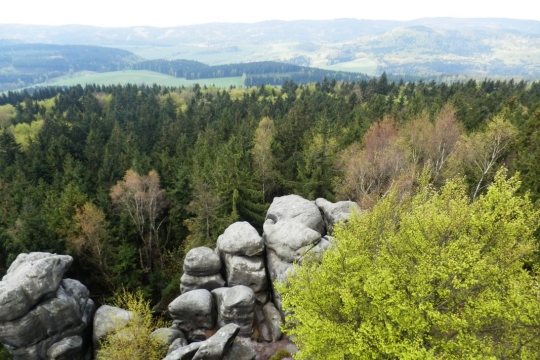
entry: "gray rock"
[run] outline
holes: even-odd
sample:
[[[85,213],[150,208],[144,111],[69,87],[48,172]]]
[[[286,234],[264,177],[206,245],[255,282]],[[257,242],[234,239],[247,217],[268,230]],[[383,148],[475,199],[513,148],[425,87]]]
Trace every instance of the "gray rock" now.
[[[283,260],[290,263],[300,260],[302,256],[306,253],[322,239],[320,233],[299,222],[287,221],[286,220],[275,223],[271,220],[267,220],[263,225],[264,231],[264,238],[266,247],[275,251],[278,256]]]
[[[193,358],[193,360],[221,360],[229,349],[240,330],[239,326],[235,324],[228,324],[219,329],[215,334],[203,343]]]
[[[222,287],[226,284],[220,273],[215,274],[206,276],[192,276],[184,273],[181,278],[180,290],[182,294],[192,290],[201,289],[205,289],[210,291],[216,288]]]
[[[267,342],[272,342],[273,340],[271,332],[269,327],[267,323],[263,322],[259,324],[259,330],[260,340]]]
[[[192,360],[194,356],[197,352],[204,342],[194,342],[186,346],[182,347],[181,347],[169,353],[163,360]]]
[[[243,342],[241,338],[237,338],[233,343],[231,348],[224,356],[223,360],[256,360],[256,352],[252,347],[247,344]]]
[[[219,273],[221,269],[221,261],[218,255],[211,249],[207,247],[198,247],[189,251],[186,255],[183,266],[184,273],[193,276],[204,276],[213,275]]]
[[[261,254],[264,249],[264,244],[262,238],[254,227],[247,222],[236,222],[231,225],[225,230],[223,234],[218,237],[217,244],[217,250],[223,258],[223,254],[253,256]]]
[[[89,324],[83,320],[90,318],[94,309],[93,302],[87,299],[87,306],[81,308],[78,300],[72,297],[60,286],[53,297],[39,304],[23,316],[12,321],[0,323],[0,342],[10,347],[15,358],[22,358],[35,356],[44,358],[49,347],[67,337],[82,335]]]
[[[258,256],[249,257],[245,256],[234,256],[227,254],[225,256],[225,261],[228,287],[232,287],[238,285],[244,285],[250,287],[255,293],[266,292],[267,290],[267,276],[264,262],[262,257]]]
[[[313,258],[315,260],[320,260],[325,251],[332,246],[333,237],[327,235],[322,238],[322,240],[309,250],[307,252],[299,261],[298,263],[301,265],[305,259],[309,258]]]
[[[100,348],[99,344],[106,336],[116,331],[126,325],[130,320],[133,314],[129,311],[120,308],[107,305],[102,305],[95,313],[93,321],[93,337],[94,351],[96,351]]]
[[[208,290],[203,289],[199,289],[184,293],[171,302],[168,307],[170,314],[174,320],[173,325],[183,331],[189,341],[194,341],[205,340],[207,332],[214,328],[215,320],[215,316],[212,295]]]
[[[316,206],[318,207],[323,215],[324,220],[327,228],[328,233],[333,234],[333,227],[336,223],[344,221],[346,222],[349,216],[355,211],[360,212],[361,210],[359,206],[356,202],[350,201],[342,201],[334,203],[322,198],[315,199]]]
[[[0,283],[0,322],[9,321],[16,319],[24,315],[41,300],[48,295],[54,295],[59,286],[64,274],[70,266],[73,260],[71,256],[58,255],[46,253],[32,253],[28,254],[20,254],[12,264]]]
[[[173,328],[160,328],[153,331],[150,335],[150,337],[158,341],[163,345],[170,346],[175,340],[180,339],[185,339],[184,334],[180,330]]]
[[[188,344],[187,340],[183,337],[182,337],[174,340],[169,347],[167,355],[176,350],[182,347],[184,347],[188,345]]]
[[[67,337],[56,343],[51,346],[48,350],[46,354],[48,359],[53,360],[69,360],[75,358],[81,350],[83,346],[83,339],[79,336],[70,336],[72,337]]]
[[[267,264],[269,276],[272,283],[278,282],[283,283],[287,281],[287,276],[293,273],[294,269],[293,265],[280,259],[280,257],[273,250],[269,249],[267,252]],[[281,296],[274,286],[272,286],[273,299],[276,306],[280,311],[282,309],[281,300]]]
[[[243,285],[240,285],[229,288],[222,288],[213,290],[212,293],[216,302],[218,311],[218,325],[220,328],[228,324],[237,324],[240,328],[240,336],[251,336],[253,331],[255,298],[255,294],[251,288]]]
[[[281,328],[282,316],[280,312],[276,308],[273,303],[269,302],[263,307],[263,311],[265,316],[265,321],[269,328],[271,336],[271,342],[275,342],[280,340],[282,336]]]
[[[297,195],[286,195],[288,196],[275,197],[267,212],[266,219],[271,219],[276,223],[283,221],[298,222],[318,232],[321,236],[325,234],[325,225],[319,209],[314,203]]]

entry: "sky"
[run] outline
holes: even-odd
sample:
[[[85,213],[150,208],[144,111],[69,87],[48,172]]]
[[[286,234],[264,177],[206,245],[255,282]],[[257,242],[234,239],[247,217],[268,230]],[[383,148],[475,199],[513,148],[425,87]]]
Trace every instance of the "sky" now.
[[[384,20],[410,20],[426,17],[456,17],[465,18],[482,17],[498,17],[519,19],[540,20],[540,12],[531,10],[531,0],[502,1],[498,0],[454,0],[450,1],[400,0],[377,0],[373,1],[343,0],[319,1],[279,0],[265,1],[243,0],[159,0],[123,2],[116,0],[100,0],[84,1],[62,0],[18,0],[4,1],[0,9],[0,24],[25,24],[56,25],[75,24],[112,27],[147,26],[167,27],[208,23],[213,22],[234,22],[249,23],[267,20],[299,20],[310,19],[314,20],[344,18]]]

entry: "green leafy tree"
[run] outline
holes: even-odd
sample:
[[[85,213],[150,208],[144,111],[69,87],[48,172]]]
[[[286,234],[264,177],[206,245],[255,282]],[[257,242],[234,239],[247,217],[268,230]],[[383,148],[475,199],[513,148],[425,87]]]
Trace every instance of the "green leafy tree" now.
[[[416,194],[408,197],[400,197],[394,192],[379,202],[372,211],[352,217],[348,224],[336,229],[336,245],[325,253],[321,261],[305,262],[289,280],[289,284],[277,286],[283,295],[284,309],[288,312],[286,330],[293,336],[300,350],[298,359],[485,359],[489,358],[536,359],[540,357],[540,291],[537,275],[523,267],[536,248],[533,234],[539,223],[539,214],[528,198],[518,196],[519,181],[515,178],[505,180],[506,172],[500,171],[486,193],[473,202],[468,198],[466,186],[462,180],[450,181],[438,191],[423,184]],[[422,177],[429,178],[427,171]]]
[[[151,332],[158,328],[166,326],[165,321],[155,320],[152,315],[149,302],[145,300],[141,291],[134,293],[124,291],[117,296],[117,297],[114,305],[131,312],[130,321],[126,324],[120,327],[114,332],[105,337],[101,343],[101,347],[97,354],[97,359],[110,360],[122,360],[126,359],[141,360],[158,360],[164,358],[168,348],[154,338],[150,336]]]

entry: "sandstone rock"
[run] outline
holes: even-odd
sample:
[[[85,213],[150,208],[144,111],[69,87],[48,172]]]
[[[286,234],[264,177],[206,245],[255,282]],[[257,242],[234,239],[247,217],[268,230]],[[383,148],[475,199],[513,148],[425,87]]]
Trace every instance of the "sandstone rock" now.
[[[99,342],[105,338],[108,335],[127,324],[130,320],[133,314],[129,311],[120,308],[107,305],[102,305],[95,313],[93,321],[93,337],[94,351],[99,350]]]
[[[249,257],[245,256],[234,256],[226,254],[225,257],[225,266],[227,277],[227,286],[232,287],[238,285],[244,285],[249,287],[257,294],[263,292],[262,297],[266,297],[267,288],[268,286],[265,265],[262,257],[258,256]]]
[[[171,302],[168,308],[170,314],[174,320],[173,325],[184,332],[189,341],[197,341],[206,339],[206,333],[210,330],[214,328],[215,320],[215,316],[212,295],[208,290],[203,289],[199,289],[184,293]]]
[[[323,254],[328,248],[332,246],[332,237],[327,235],[322,238],[321,241],[314,246],[304,254],[304,256],[297,262],[301,265],[305,258],[309,258],[312,257],[316,259],[321,259]]]
[[[29,254],[20,254],[12,264],[0,283],[0,322],[9,321],[16,319],[24,315],[34,306],[47,295],[53,295],[57,290],[63,277],[65,272],[70,266],[73,260],[70,256],[57,255],[46,253],[31,253]]]
[[[79,336],[73,336],[71,337],[67,337],[52,345],[48,350],[46,354],[48,359],[53,360],[69,360],[75,358],[81,350],[83,346],[83,339]]]
[[[226,352],[228,351],[240,330],[239,326],[235,324],[227,324],[219,329],[216,333],[202,344],[192,360],[221,360]]]
[[[251,288],[243,285],[239,285],[229,288],[221,288],[213,290],[212,293],[216,302],[218,311],[218,325],[220,328],[228,324],[236,324],[240,327],[240,331],[239,335],[249,337],[253,331],[254,316],[255,294]]]
[[[242,338],[236,338],[231,347],[222,360],[256,360],[256,353],[252,347],[242,341]]]
[[[218,237],[217,244],[217,250],[223,258],[223,254],[253,256],[261,254],[264,249],[264,244],[262,238],[258,233],[256,229],[247,222],[236,222],[231,225],[225,230],[223,234]]]
[[[266,247],[275,251],[282,261],[292,263],[300,260],[302,256],[306,253],[321,240],[321,236],[319,232],[315,231],[301,223],[289,221],[280,221],[274,224],[272,220],[268,220],[263,224],[264,232],[264,239]]]
[[[287,281],[287,276],[293,272],[293,265],[280,259],[274,250],[268,249],[267,254],[267,264],[269,276],[272,284],[273,284],[277,281],[282,283]],[[282,309],[281,302],[281,296],[274,286],[272,286],[273,299],[276,306],[280,311]]]
[[[172,352],[182,347],[184,347],[188,345],[188,343],[186,339],[182,337],[183,338],[178,338],[173,341],[169,347],[167,355],[168,355]]]
[[[277,223],[281,221],[298,222],[318,232],[321,236],[325,234],[325,225],[319,209],[314,203],[297,195],[286,195],[288,196],[275,197],[267,212],[266,219],[270,219]]]
[[[16,360],[53,358],[58,359],[82,359],[88,346],[85,341],[88,324],[93,315],[95,308],[86,287],[76,280],[67,279],[61,280],[64,274],[72,263],[72,257],[45,253],[33,253],[29,254],[20,254],[10,267],[0,283],[0,341]]]
[[[163,360],[189,360],[193,359],[193,357],[197,352],[204,342],[194,342],[186,346],[178,348],[175,350],[169,353]]]
[[[211,249],[207,247],[198,247],[189,251],[186,255],[183,266],[184,273],[189,275],[198,277],[203,276],[213,275],[219,273],[221,269],[221,261],[218,255]]]
[[[180,290],[182,294],[192,290],[201,289],[205,289],[209,291],[221,287],[225,286],[225,281],[222,277],[220,273],[206,276],[192,276],[188,274],[183,274],[181,278]]]
[[[271,302],[264,305],[263,310],[265,317],[265,321],[269,328],[271,336],[271,342],[275,342],[280,340],[282,336],[281,328],[280,327],[283,320],[280,312],[276,308]]]
[[[315,199],[315,205],[319,208],[323,215],[324,220],[327,228],[328,233],[333,233],[333,226],[337,223],[343,221],[347,221],[348,218],[352,213],[354,211],[360,212],[361,210],[359,206],[356,202],[350,201],[342,201],[334,203],[322,198]]]
[[[180,339],[185,339],[184,334],[180,330],[173,328],[160,328],[153,331],[150,335],[150,337],[158,341],[163,345],[170,346],[175,340]]]

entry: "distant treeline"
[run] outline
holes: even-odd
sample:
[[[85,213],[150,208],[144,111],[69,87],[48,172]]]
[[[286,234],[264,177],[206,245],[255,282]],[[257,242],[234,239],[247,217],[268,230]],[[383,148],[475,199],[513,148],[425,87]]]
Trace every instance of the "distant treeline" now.
[[[279,62],[268,61],[210,66],[200,62],[188,60],[148,60],[133,65],[133,70],[148,70],[186,79],[191,80],[213,78],[245,76],[244,84],[247,86],[258,86],[263,84],[270,85],[281,85],[285,81],[293,81],[300,84],[305,84],[321,81],[325,78],[338,81],[359,81],[369,79],[369,76],[364,74],[320,69]]]

